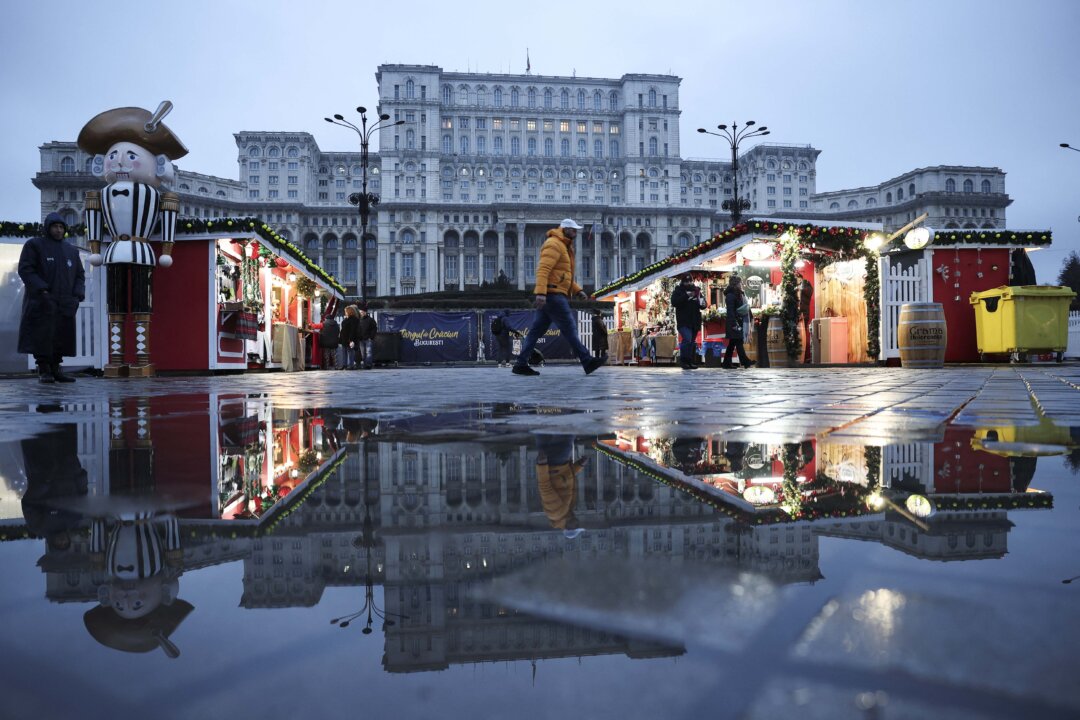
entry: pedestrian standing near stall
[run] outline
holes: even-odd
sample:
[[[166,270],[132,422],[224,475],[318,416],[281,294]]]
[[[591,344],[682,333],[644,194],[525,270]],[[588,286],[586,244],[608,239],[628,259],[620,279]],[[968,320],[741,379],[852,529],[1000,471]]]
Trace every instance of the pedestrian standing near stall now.
[[[341,352],[340,370],[356,369],[356,350],[359,320],[359,312],[355,305],[348,305],[345,309],[345,315],[340,327],[339,338]]]
[[[378,330],[376,321],[368,313],[366,307],[359,307],[359,314],[357,336],[358,340],[357,345],[358,353],[362,351],[363,368],[369,370],[373,368],[373,347],[375,338]],[[360,361],[359,356],[357,361],[358,367]]]
[[[744,338],[744,318],[749,308],[749,304],[742,290],[742,281],[739,275],[731,274],[725,294],[726,308],[725,324],[728,343],[721,366],[726,369],[730,369],[734,367],[731,361],[733,352],[737,350],[741,368],[746,369],[754,365],[747,356],[743,346]]]
[[[33,355],[37,364],[39,381],[43,383],[75,382],[75,378],[62,372],[62,357],[76,355],[76,312],[85,295],[85,280],[82,260],[77,248],[65,241],[67,227],[60,214],[53,212],[46,217],[44,236],[32,238],[23,245],[17,272],[25,286],[17,348],[19,352]]]
[[[607,358],[609,349],[608,338],[608,330],[601,311],[597,309],[593,311],[592,322],[592,341],[594,356],[600,358]]]
[[[322,357],[321,368],[325,370],[336,369],[336,360],[340,339],[340,327],[333,315],[328,315],[323,321],[320,329],[319,342]]]
[[[605,363],[605,358],[594,358],[590,350],[580,340],[574,315],[569,302],[570,295],[584,299],[588,298],[573,278],[575,263],[574,240],[582,227],[571,218],[562,220],[559,227],[548,231],[546,240],[541,249],[534,287],[534,303],[535,311],[532,325],[524,341],[512,370],[514,374],[532,376],[541,374],[528,365],[528,361],[536,344],[553,323],[557,326],[579,359],[586,374],[590,374]]]
[[[509,366],[511,359],[511,335],[512,329],[509,324],[509,310],[504,310],[492,320],[491,331],[495,343],[496,355],[496,359],[499,367]]]
[[[685,370],[694,370],[699,366],[694,363],[697,355],[696,348],[696,336],[702,326],[702,316],[701,311],[705,301],[699,289],[694,283],[691,273],[682,276],[681,280],[672,293],[671,304],[676,314],[676,324],[680,339],[680,365]]]

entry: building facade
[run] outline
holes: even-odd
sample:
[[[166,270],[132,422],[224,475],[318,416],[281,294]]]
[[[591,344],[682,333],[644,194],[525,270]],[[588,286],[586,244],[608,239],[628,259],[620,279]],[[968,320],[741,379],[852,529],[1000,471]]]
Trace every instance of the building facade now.
[[[599,287],[729,227],[730,215],[721,206],[737,192],[730,161],[681,157],[679,78],[671,75],[629,74],[617,79],[447,72],[436,66],[394,64],[377,68],[379,111],[397,122],[376,130],[367,172],[368,190],[382,196],[368,226],[366,282],[368,295],[397,295],[474,287],[504,277],[517,288],[531,288],[538,251],[547,231],[568,215],[588,227],[576,240],[577,278],[586,289]],[[350,294],[360,294],[361,234],[357,209],[347,199],[362,188],[361,152],[324,152],[308,132],[237,132],[238,180],[228,180],[177,169],[182,215],[196,217],[259,216],[344,284]],[[915,170],[874,187],[818,193],[816,183],[817,148],[764,142],[744,152],[739,161],[738,194],[751,202],[746,216],[880,222],[894,230],[926,210],[935,227],[1005,227],[1004,172],[996,168],[944,166]],[[69,141],[41,145],[41,170],[33,181],[42,192],[42,216],[56,210],[74,223],[81,217],[83,193],[101,183],[89,174],[89,158]]]

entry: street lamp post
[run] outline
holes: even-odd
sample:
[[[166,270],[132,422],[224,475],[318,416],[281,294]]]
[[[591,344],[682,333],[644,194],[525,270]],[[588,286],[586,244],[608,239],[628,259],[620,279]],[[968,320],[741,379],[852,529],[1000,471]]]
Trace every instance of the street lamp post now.
[[[718,132],[709,131],[704,128],[698,128],[697,132],[725,138],[731,148],[734,183],[734,195],[732,199],[723,201],[721,208],[730,212],[732,220],[732,226],[738,225],[742,215],[742,211],[749,209],[751,205],[748,199],[740,197],[738,186],[738,167],[739,145],[745,139],[767,135],[771,133],[766,126],[755,127],[755,121],[751,120],[745,123],[742,131],[736,122],[729,127],[723,124],[717,126]]]
[[[1080,152],[1080,148],[1074,147],[1069,144],[1069,143],[1060,143],[1060,147],[1070,150],[1078,152]]]
[[[360,115],[361,123],[359,127],[345,119],[341,114],[336,114],[331,118],[324,118],[326,122],[351,129],[359,136],[361,147],[362,192],[349,194],[348,201],[358,207],[362,229],[360,247],[361,252],[360,285],[360,294],[361,302],[366,305],[367,298],[366,293],[367,278],[366,269],[366,251],[367,229],[371,208],[377,205],[380,199],[378,194],[368,192],[367,175],[369,156],[369,143],[371,135],[378,129],[391,126],[405,124],[404,120],[387,123],[390,118],[389,114],[380,114],[378,120],[369,128],[367,124],[366,107],[360,106],[355,109]]]

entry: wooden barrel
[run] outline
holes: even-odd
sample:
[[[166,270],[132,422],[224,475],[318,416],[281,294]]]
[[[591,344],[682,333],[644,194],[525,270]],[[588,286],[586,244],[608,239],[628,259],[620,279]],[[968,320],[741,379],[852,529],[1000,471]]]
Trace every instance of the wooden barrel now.
[[[938,368],[943,367],[947,341],[947,330],[942,303],[910,303],[902,305],[898,322],[897,335],[902,366],[913,368]]]
[[[769,367],[790,367],[790,362],[785,343],[782,318],[778,316],[771,316],[769,320],[767,328],[767,345],[768,351]]]

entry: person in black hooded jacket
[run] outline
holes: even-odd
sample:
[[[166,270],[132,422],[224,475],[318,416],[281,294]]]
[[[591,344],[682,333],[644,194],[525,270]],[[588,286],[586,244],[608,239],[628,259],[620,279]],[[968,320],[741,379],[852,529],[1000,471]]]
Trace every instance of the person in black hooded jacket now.
[[[359,314],[355,305],[349,305],[345,309],[339,332],[339,346],[343,351],[340,365],[340,369],[356,369],[357,361],[357,355],[356,351],[359,344],[358,332],[359,328]]]
[[[53,212],[48,215],[44,224],[46,231],[44,236],[30,239],[23,247],[18,266],[18,273],[25,286],[18,340],[18,352],[33,355],[38,365],[39,379],[42,383],[63,382],[74,382],[75,378],[62,373],[62,357],[76,355],[76,313],[85,296],[85,279],[82,259],[77,248],[65,241],[67,227],[60,214]]]

